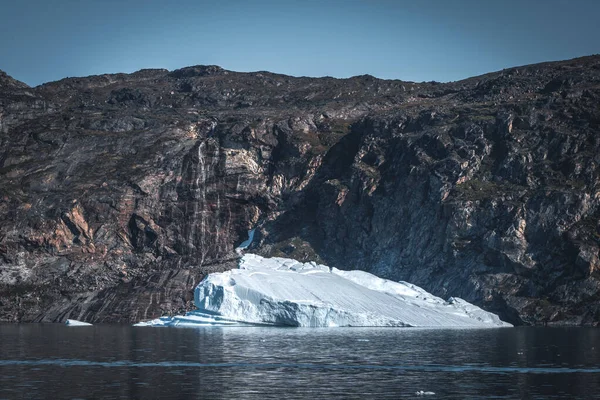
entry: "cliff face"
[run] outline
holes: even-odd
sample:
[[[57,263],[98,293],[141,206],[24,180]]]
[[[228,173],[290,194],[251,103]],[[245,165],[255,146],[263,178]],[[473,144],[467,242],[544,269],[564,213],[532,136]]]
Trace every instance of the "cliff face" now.
[[[412,282],[439,296],[461,296],[513,322],[594,324],[600,321],[600,193],[598,188],[600,133],[600,56],[522,67],[447,84],[379,80],[368,75],[341,80],[330,78],[296,78],[268,73],[235,73],[213,66],[197,66],[174,71],[144,70],[133,73],[66,79],[32,88],[0,73],[0,321],[58,321],[70,318],[92,321],[137,321],[192,308],[192,288],[209,272],[232,268],[236,262],[235,247],[245,240],[248,228],[259,227],[251,252],[325,262],[340,268],[361,268],[387,278]]]

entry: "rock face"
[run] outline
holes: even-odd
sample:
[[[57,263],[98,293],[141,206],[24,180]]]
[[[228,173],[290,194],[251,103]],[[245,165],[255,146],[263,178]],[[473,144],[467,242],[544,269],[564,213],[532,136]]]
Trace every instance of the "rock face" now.
[[[520,67],[448,84],[380,80],[367,75],[347,79],[291,77],[264,72],[238,73],[208,66],[65,79],[31,88],[0,72],[0,321],[63,321],[69,318],[91,322],[136,321],[185,311],[193,307],[193,288],[207,273],[234,268],[238,257],[234,249],[247,238],[247,230],[257,228],[250,252],[326,263],[333,267],[359,268],[388,279],[409,281],[440,297],[459,296],[514,323],[597,324],[600,320],[600,193],[598,184],[600,144],[600,56]]]

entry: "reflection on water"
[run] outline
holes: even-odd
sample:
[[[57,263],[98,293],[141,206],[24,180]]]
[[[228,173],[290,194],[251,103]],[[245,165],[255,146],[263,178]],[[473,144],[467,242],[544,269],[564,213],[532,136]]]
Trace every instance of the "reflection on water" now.
[[[431,399],[480,398],[600,398],[600,334],[598,330],[585,328],[526,328],[479,330],[447,330],[344,328],[326,329],[266,328],[203,328],[195,329],[157,328],[137,328],[113,325],[71,328],[60,325],[0,325],[0,398],[333,398],[420,398],[414,393],[421,390],[435,392]]]

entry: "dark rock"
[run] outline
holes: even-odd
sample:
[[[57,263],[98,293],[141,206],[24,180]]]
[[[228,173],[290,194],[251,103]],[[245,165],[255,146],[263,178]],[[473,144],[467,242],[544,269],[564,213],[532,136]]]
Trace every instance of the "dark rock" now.
[[[596,325],[600,319],[600,194],[598,190],[600,154],[600,57],[520,67],[452,83],[417,83],[381,80],[367,75],[349,79],[297,78],[265,72],[236,73],[214,66],[195,66],[174,71],[158,70],[67,79],[30,88],[0,72],[0,321],[61,321],[70,318],[95,322],[136,321],[193,308],[192,289],[205,274],[234,267],[238,256],[233,249],[247,238],[247,229],[258,227],[251,252],[322,262],[338,268],[360,268],[390,279],[411,281],[440,296],[461,296],[515,323]]]

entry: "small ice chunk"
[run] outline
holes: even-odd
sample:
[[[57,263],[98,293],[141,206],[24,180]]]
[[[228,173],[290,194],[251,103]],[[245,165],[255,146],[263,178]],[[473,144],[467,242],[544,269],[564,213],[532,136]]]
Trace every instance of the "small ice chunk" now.
[[[93,326],[91,325],[93,324],[71,319],[67,319],[65,323],[65,325],[70,326]]]

